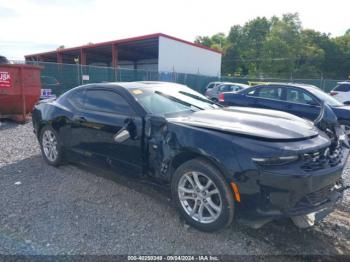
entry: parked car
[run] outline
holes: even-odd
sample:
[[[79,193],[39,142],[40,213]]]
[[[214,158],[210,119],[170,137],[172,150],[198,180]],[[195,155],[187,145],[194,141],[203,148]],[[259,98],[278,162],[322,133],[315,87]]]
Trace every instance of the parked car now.
[[[224,83],[218,84],[211,88],[207,89],[206,88],[205,96],[213,101],[217,102],[218,100],[219,94],[223,92],[236,92],[249,87],[249,85],[247,85],[239,83],[233,83],[228,82]]]
[[[339,82],[335,88],[330,92],[330,95],[337,99],[339,101],[347,105],[350,105],[350,81],[346,81],[342,82]]]
[[[61,89],[61,85],[59,82],[55,77],[49,76],[41,76],[41,86],[42,86],[40,99],[45,99],[54,98],[63,91],[59,89]]]
[[[9,64],[10,63],[8,59],[4,56],[1,56],[0,54],[0,64]]]
[[[350,106],[347,106],[338,101],[315,86],[302,84],[278,83],[271,83],[267,84],[254,86],[235,93],[224,93],[219,98],[220,103],[226,106],[242,106],[272,109],[283,111],[311,120],[315,120],[320,112],[320,106],[322,102],[327,103],[332,109],[336,115],[340,124],[344,127],[346,133],[350,138]]]
[[[298,226],[298,219],[314,216],[317,221],[329,213],[346,188],[342,181],[342,172],[350,151],[345,145],[344,136],[335,130],[332,140],[317,128],[311,122],[287,113],[271,110],[238,107],[234,108],[223,108],[198,93],[183,85],[163,82],[130,82],[128,83],[103,83],[80,86],[65,93],[57,99],[45,100],[36,105],[33,114],[33,122],[34,130],[39,142],[44,160],[50,165],[57,166],[66,162],[84,162],[110,168],[127,176],[145,179],[149,178],[168,187],[179,212],[189,224],[203,231],[213,231],[230,224],[237,212],[248,221],[254,221],[254,226],[260,226],[270,220],[290,216]],[[335,123],[323,117],[329,114],[321,113],[320,122]]]
[[[217,81],[215,82],[211,82],[207,85],[205,89],[207,89],[205,90],[211,89],[218,85],[222,84],[224,82]]]

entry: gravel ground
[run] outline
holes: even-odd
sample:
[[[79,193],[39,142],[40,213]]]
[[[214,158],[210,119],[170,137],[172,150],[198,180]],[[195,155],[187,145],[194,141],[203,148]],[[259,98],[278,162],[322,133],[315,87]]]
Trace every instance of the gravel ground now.
[[[106,255],[113,254],[214,254],[265,255],[350,254],[350,195],[346,194],[344,201],[338,205],[336,211],[325,220],[312,228],[305,230],[298,229],[288,220],[272,222],[257,230],[236,223],[222,231],[214,233],[203,233],[184,225],[170,201],[168,193],[154,185],[149,185],[135,181],[130,181],[120,176],[89,167],[68,165],[57,168],[46,165],[41,156],[37,141],[32,131],[31,123],[20,125],[5,121],[0,128],[0,254],[80,254]],[[345,175],[349,184],[349,165]]]

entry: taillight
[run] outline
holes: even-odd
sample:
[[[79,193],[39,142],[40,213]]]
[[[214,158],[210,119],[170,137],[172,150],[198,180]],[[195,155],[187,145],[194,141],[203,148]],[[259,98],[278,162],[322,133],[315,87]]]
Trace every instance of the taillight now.
[[[334,96],[338,94],[337,92],[333,91],[331,91],[330,94],[332,96]]]
[[[218,97],[219,102],[224,102],[225,101],[224,98],[224,93],[220,93]]]

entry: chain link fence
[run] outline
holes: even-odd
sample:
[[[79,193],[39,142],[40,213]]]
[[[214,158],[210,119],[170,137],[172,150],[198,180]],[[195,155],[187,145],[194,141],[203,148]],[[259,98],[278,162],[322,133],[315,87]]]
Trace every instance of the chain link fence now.
[[[226,76],[218,77],[208,76],[197,74],[191,74],[172,72],[165,72],[138,70],[87,65],[73,64],[62,64],[46,62],[26,62],[24,63],[37,65],[42,67],[42,76],[43,88],[46,88],[46,82],[51,83],[58,82],[60,87],[55,90],[55,94],[59,95],[70,89],[79,85],[91,83],[112,82],[148,81],[163,81],[174,82],[186,85],[199,92],[204,93],[205,89],[208,83],[216,81],[245,83],[243,84],[250,84],[258,82],[288,82],[309,84],[317,86],[327,92],[334,88],[339,80],[317,78],[313,79],[302,79],[270,77],[230,77]]]

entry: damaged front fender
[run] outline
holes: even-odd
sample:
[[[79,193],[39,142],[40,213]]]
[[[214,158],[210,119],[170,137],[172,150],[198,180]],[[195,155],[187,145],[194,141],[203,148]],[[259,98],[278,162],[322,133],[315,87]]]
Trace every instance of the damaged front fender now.
[[[172,174],[179,165],[195,157],[201,157],[206,159],[215,165],[224,175],[227,181],[231,181],[235,173],[240,170],[239,164],[234,157],[236,153],[232,144],[230,135],[214,131],[185,125],[172,123],[161,117],[151,117],[146,120],[145,129],[147,144],[149,174],[168,182],[171,180]]]

